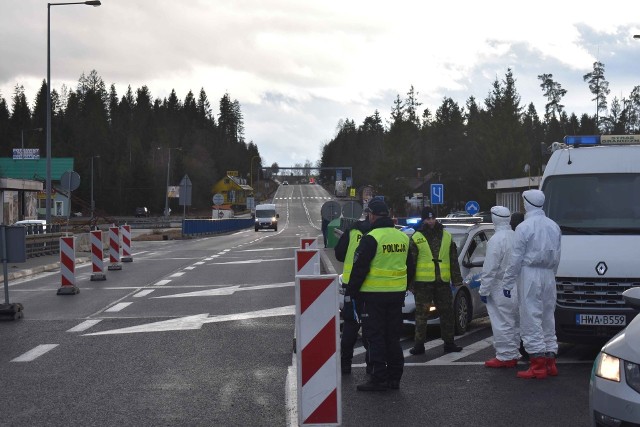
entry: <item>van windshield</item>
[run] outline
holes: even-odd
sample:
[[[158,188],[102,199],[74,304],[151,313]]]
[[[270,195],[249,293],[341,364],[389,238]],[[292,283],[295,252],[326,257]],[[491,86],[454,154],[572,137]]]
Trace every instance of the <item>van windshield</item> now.
[[[582,175],[566,175],[552,176],[545,180],[543,188],[545,195],[544,210],[547,216],[555,221],[561,227],[563,234],[640,234],[640,174],[584,174]]]
[[[256,210],[256,217],[261,218],[271,218],[275,217],[275,210]]]

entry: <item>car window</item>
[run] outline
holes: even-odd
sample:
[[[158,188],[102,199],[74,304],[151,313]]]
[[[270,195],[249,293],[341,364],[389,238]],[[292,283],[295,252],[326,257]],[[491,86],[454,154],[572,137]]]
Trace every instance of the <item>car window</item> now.
[[[473,238],[469,245],[468,249],[464,257],[464,262],[470,262],[474,259],[480,259],[486,257],[486,253],[488,238],[487,234],[483,231],[476,233]]]

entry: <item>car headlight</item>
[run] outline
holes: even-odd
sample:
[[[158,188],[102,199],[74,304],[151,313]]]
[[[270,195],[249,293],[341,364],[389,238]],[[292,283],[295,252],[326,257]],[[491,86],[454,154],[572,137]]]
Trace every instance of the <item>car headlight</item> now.
[[[596,367],[595,372],[596,376],[612,381],[620,382],[620,359],[603,352],[600,352],[596,360]]]
[[[640,393],[640,365],[638,364],[626,361],[623,362],[625,373],[626,380],[628,385],[637,392]]]

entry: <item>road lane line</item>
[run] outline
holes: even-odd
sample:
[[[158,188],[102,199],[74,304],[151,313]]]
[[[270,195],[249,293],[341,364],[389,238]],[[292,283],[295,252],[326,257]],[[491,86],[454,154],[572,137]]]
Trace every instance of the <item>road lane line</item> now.
[[[152,289],[145,289],[147,290],[143,290],[133,295],[134,298],[143,297],[155,291]]]
[[[40,345],[18,357],[10,361],[12,362],[28,362],[32,361],[58,346],[58,344],[43,344],[45,345]]]
[[[123,303],[119,303],[105,310],[105,312],[118,312],[122,310],[132,304],[131,302],[127,302]]]
[[[102,320],[99,319],[97,320],[87,320],[72,328],[66,331],[67,332],[81,332],[86,330],[92,327],[97,324]]]
[[[173,274],[168,277],[179,277],[185,274],[184,272],[177,272]]]
[[[158,286],[162,286],[166,284],[171,282],[171,280],[166,279],[158,281],[153,285]]]

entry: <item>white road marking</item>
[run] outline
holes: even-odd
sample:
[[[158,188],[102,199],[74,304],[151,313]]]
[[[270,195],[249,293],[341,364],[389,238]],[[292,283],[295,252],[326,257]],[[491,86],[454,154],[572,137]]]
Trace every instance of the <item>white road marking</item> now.
[[[87,334],[83,335],[84,336],[119,334],[168,331],[185,330],[193,330],[200,329],[204,323],[213,323],[253,319],[260,318],[295,315],[295,306],[288,306],[250,312],[209,317],[207,313],[191,316],[184,317],[142,325]]]
[[[267,259],[257,259],[253,260],[237,261],[221,262],[208,264],[211,265],[217,265],[238,264],[249,264],[265,262],[286,261],[291,261],[295,259],[292,256],[291,258],[287,258]]]
[[[242,287],[239,285],[235,285],[223,288],[211,289],[199,291],[154,297],[155,299],[170,298],[193,297],[212,296],[227,295],[231,295],[236,292],[241,291],[248,291],[268,289],[287,287],[295,286],[295,282],[284,282],[286,283],[261,285]]]
[[[171,282],[171,280],[163,279],[165,280],[161,280],[155,283],[155,286],[162,286],[166,284]]]
[[[184,272],[177,272],[173,274],[168,277],[179,277],[185,274]]]
[[[205,263],[204,261],[198,261],[200,262],[195,262],[194,265],[201,265]]]
[[[184,268],[186,269],[184,270],[192,270],[196,268],[195,266],[189,266]],[[202,264],[204,263],[200,263],[198,264]]]
[[[132,304],[131,302],[127,302],[123,303],[119,303],[105,310],[105,312],[118,312],[122,310]]]
[[[40,345],[18,357],[10,361],[12,362],[27,362],[32,361],[51,350],[59,345],[57,344],[43,344],[45,345]]]
[[[87,320],[72,328],[66,331],[67,332],[81,332],[87,330],[102,321],[98,319],[96,320]]]
[[[237,252],[252,252],[265,251],[284,250],[299,249],[299,247],[297,246],[293,246],[293,247],[273,248],[250,249],[243,250]]]
[[[133,295],[134,298],[143,297],[150,294],[151,293],[155,291],[152,289],[145,289],[147,290],[143,290]]]

